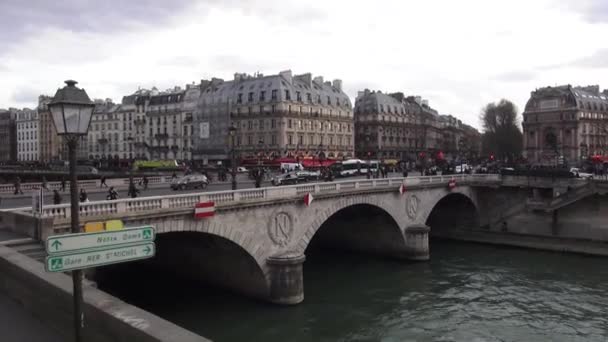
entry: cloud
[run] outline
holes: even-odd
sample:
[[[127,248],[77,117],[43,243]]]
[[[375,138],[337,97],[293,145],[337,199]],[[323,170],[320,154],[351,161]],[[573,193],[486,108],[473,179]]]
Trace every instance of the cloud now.
[[[569,63],[569,65],[582,67],[589,68],[608,68],[608,49],[607,48],[603,49],[597,50],[589,56],[586,56]]]
[[[12,93],[11,100],[16,103],[23,104],[30,104],[37,99],[41,92],[39,89],[35,89],[31,87],[27,86],[26,87],[18,88]]]
[[[572,60],[562,63],[546,65],[539,68],[545,70],[558,69],[566,67],[576,67],[590,69],[595,69],[608,68],[608,48],[603,48],[605,49],[600,49],[593,52],[589,55]]]
[[[508,82],[518,82],[534,80],[537,75],[536,72],[530,71],[512,71],[510,72],[502,73],[494,76],[490,79],[494,80]]]
[[[112,0],[95,1],[65,0],[50,1],[46,0],[1,0],[0,5],[0,14],[1,12],[0,29],[3,33],[0,37],[0,43],[7,44],[15,44],[28,37],[36,34],[40,29],[51,28],[77,33],[107,33],[118,32],[142,26],[162,25],[192,4],[192,0],[146,0],[134,1]]]
[[[554,0],[555,7],[561,9],[579,13],[585,21],[594,24],[608,23],[608,2],[605,0]]]
[[[180,67],[189,68],[193,68],[197,67],[200,63],[200,58],[192,56],[176,56],[173,57],[162,59],[157,63],[159,66]]]

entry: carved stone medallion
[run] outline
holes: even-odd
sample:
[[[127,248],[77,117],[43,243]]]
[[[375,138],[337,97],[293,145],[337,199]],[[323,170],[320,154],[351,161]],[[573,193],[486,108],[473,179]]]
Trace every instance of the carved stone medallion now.
[[[413,220],[415,219],[418,213],[418,212],[420,201],[416,195],[415,194],[411,194],[407,199],[406,206],[406,212],[408,217]]]
[[[285,212],[279,212],[272,216],[271,217],[268,227],[268,233],[270,238],[276,246],[286,246],[292,239],[294,230],[293,225],[293,220],[289,214]]]

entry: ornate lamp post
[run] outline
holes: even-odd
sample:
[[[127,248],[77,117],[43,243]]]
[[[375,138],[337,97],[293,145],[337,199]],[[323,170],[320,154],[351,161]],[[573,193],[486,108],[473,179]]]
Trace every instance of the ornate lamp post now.
[[[234,125],[234,124],[230,126],[229,130],[229,134],[231,138],[231,145],[232,149],[231,158],[231,164],[232,168],[231,172],[232,180],[232,190],[236,190],[237,188],[237,182],[236,177],[237,173],[236,158],[235,154],[236,152],[235,137],[237,129]]]
[[[72,80],[67,80],[64,88],[58,89],[54,97],[48,106],[52,116],[58,135],[63,136],[67,143],[69,152],[70,193],[71,197],[71,233],[80,233],[79,220],[79,213],[78,190],[76,167],[76,155],[77,145],[79,138],[86,135],[88,131],[94,106],[84,89],[80,89],[75,86],[77,82]],[[75,341],[78,342],[82,341],[82,329],[84,325],[84,315],[82,312],[82,304],[83,300],[82,291],[82,270],[74,270],[72,273],[73,285]]]

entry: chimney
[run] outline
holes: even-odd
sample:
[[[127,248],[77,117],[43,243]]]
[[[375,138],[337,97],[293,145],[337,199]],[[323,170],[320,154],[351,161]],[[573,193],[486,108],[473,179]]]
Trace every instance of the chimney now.
[[[340,91],[342,91],[342,80],[338,79],[334,79],[336,80],[333,80],[333,87]]]
[[[324,81],[323,76],[318,76],[313,79],[314,82],[320,85],[322,85]]]
[[[421,96],[415,96],[415,102],[420,105],[422,101],[422,100]]]
[[[292,84],[292,71],[290,70],[285,70],[287,71],[282,71],[278,74],[281,76],[290,84]]]
[[[305,74],[294,76],[294,77],[304,83],[309,87],[312,87],[312,77],[311,73],[307,73]]]

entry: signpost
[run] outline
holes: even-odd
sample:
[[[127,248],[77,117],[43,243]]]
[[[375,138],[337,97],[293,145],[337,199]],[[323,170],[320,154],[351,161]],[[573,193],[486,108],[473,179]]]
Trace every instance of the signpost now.
[[[88,251],[83,251],[71,253],[47,256],[45,264],[47,272],[63,272],[71,270],[88,268],[149,258],[155,256],[155,244],[152,242],[139,243],[141,244],[128,245],[120,247],[111,247]]]
[[[117,231],[108,231],[92,233],[84,233],[60,235],[48,237],[45,246],[48,255],[45,264],[47,272],[62,272],[138,260],[154,257],[156,249],[154,244],[155,236],[155,229],[149,225],[143,227],[129,228]]]
[[[111,246],[118,247],[118,245],[131,244],[145,242],[151,242],[155,240],[155,232],[153,227],[149,226],[129,228],[116,231],[107,231],[91,233],[85,233],[61,235],[48,237],[45,247],[48,254],[53,254],[104,248]]]

